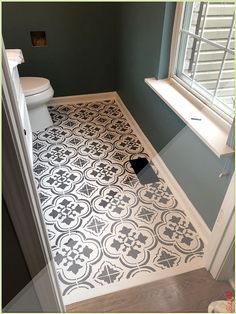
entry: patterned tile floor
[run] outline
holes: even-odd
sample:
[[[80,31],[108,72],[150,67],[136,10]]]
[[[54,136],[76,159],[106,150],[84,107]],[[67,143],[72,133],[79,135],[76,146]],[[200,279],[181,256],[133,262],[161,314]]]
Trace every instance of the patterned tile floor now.
[[[66,305],[85,298],[89,291],[100,290],[104,293],[129,286],[132,282],[138,284],[147,278],[158,279],[161,273],[189,263],[202,257],[204,245],[193,226],[163,178],[159,177],[158,182],[144,185],[140,183],[130,165],[129,160],[138,157],[145,157],[150,161],[149,157],[123,113],[122,108],[113,100],[54,105],[49,107],[54,125],[44,131],[33,134],[34,172],[49,239],[53,254],[63,298]],[[158,176],[158,170],[151,164]]]

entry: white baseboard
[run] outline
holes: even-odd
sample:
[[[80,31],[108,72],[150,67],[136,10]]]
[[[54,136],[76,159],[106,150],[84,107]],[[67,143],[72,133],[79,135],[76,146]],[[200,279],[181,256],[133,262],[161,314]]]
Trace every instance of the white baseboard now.
[[[67,103],[71,102],[96,101],[108,99],[115,99],[129,122],[136,132],[140,141],[145,149],[148,153],[153,163],[158,170],[160,175],[164,177],[167,184],[170,188],[180,204],[182,205],[188,217],[193,223],[193,224],[203,241],[206,247],[209,237],[212,233],[196,209],[187,196],[160,156],[156,151],[135,120],[125,105],[120,97],[117,92],[107,92],[105,93],[100,93],[79,95],[71,96],[59,97],[55,97],[50,101],[49,105]]]
[[[175,178],[166,165],[158,153],[156,155],[153,161],[154,164],[165,179],[172,192],[176,197],[179,202],[183,207],[188,217],[193,224],[203,241],[205,245],[206,246],[208,242],[211,231],[201,216],[184,191]]]
[[[97,100],[95,101],[110,99],[115,98],[116,92],[106,92],[102,93],[86,94],[69,96],[57,97],[53,97],[49,103],[50,105],[57,104],[62,104],[64,103],[89,101]]]
[[[131,126],[135,129],[137,135],[143,146],[147,151],[151,160],[157,153],[156,151],[138,124],[135,120],[132,115],[127,108],[120,97],[116,91],[115,94],[115,98],[122,111],[126,117]]]
[[[131,126],[132,125],[138,136],[140,141],[145,149],[148,153],[153,163],[158,170],[160,174],[160,176],[164,177],[167,184],[168,185],[180,204],[184,209],[189,219],[193,224],[204,243],[207,247],[208,240],[211,233],[209,228],[194,206],[191,202],[188,197],[179,184],[166,165],[160,156],[156,151],[137,123],[131,114],[128,110],[118,94],[119,93],[115,93],[117,97],[115,97],[117,102],[120,106],[126,117]]]

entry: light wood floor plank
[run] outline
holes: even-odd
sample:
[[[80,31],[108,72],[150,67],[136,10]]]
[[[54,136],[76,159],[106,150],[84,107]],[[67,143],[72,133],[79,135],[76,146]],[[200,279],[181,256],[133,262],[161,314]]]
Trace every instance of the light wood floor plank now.
[[[234,291],[227,281],[214,281],[210,273],[203,269],[198,269],[200,270],[193,271],[154,282],[136,287],[124,290],[88,300],[72,304],[67,307],[67,312],[76,312],[80,313],[91,312],[126,312],[130,313],[135,312],[151,313],[153,312],[160,313],[164,312],[169,313],[175,312],[186,313],[196,312],[201,313],[206,313],[209,303],[213,301],[222,299],[225,300],[225,295],[227,291]]]

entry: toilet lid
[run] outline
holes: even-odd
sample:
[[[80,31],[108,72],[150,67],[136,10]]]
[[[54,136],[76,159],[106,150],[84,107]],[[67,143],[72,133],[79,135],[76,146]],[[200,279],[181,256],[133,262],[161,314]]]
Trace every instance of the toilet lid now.
[[[20,77],[20,81],[23,91],[24,95],[27,96],[33,95],[44,91],[48,89],[50,86],[50,82],[48,79],[40,77]]]

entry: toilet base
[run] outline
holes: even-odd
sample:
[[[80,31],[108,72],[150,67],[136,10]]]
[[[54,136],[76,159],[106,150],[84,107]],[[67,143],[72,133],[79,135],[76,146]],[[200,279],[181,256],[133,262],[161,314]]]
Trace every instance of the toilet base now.
[[[32,109],[28,109],[29,117],[32,131],[34,132],[38,131],[42,131],[46,129],[48,127],[53,125],[52,119],[51,118],[46,104],[45,104]]]

